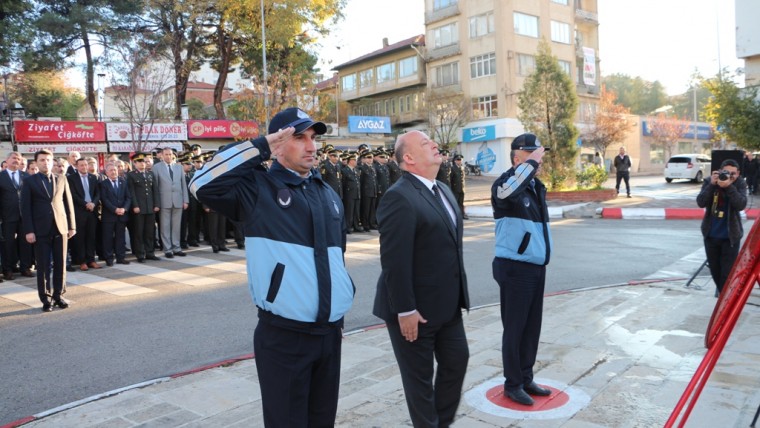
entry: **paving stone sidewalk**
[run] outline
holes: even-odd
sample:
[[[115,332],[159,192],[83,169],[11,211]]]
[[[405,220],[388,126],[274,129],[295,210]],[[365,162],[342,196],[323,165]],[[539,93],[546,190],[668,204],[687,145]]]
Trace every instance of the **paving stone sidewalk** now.
[[[656,427],[664,424],[706,351],[703,346],[705,329],[716,301],[711,286],[701,290],[684,287],[684,280],[646,284],[611,287],[546,296],[544,322],[536,373],[537,380],[566,392],[580,407],[574,410],[519,412],[504,416],[483,407],[478,388],[501,381],[501,324],[498,305],[473,309],[464,317],[471,355],[456,427]],[[57,412],[25,425],[35,427],[262,427],[260,394],[253,358],[179,377],[159,381]],[[384,326],[347,334],[344,342],[341,387],[337,427],[389,427],[410,426],[400,378]],[[688,422],[687,427],[747,427],[760,403],[760,370],[760,293],[754,290],[733,334]]]

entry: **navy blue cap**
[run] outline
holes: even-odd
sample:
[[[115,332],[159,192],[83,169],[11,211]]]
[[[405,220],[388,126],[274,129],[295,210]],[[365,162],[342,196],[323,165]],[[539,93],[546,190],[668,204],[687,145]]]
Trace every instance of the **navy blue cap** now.
[[[295,127],[295,134],[300,134],[312,127],[317,135],[321,135],[326,133],[327,129],[326,125],[322,122],[315,121],[310,118],[308,114],[298,108],[293,107],[284,110],[278,113],[271,119],[267,133],[271,134],[283,129],[290,127]]]
[[[542,146],[537,136],[531,133],[525,133],[518,136],[512,141],[511,146],[511,150],[519,150],[532,151],[537,149]],[[551,149],[548,147],[543,147],[547,152]]]

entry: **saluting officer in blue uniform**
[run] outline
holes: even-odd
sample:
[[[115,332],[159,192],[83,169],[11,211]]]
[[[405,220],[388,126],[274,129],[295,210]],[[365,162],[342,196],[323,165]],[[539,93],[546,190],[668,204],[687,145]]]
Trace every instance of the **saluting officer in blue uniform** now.
[[[343,318],[353,302],[354,287],[344,263],[346,227],[341,199],[313,167],[316,154],[315,136],[326,133],[326,124],[314,121],[299,108],[288,108],[273,117],[269,126],[269,135],[229,146],[215,155],[192,179],[189,187],[201,203],[244,226],[249,287],[260,318],[254,333],[254,350],[262,397],[264,425],[272,427],[334,426],[338,399]],[[270,156],[276,158],[268,172],[260,167]]]

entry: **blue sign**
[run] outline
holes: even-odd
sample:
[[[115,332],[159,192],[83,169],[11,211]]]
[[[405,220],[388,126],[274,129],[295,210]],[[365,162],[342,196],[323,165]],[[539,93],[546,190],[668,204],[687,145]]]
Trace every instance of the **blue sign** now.
[[[348,118],[349,132],[354,133],[391,133],[391,128],[390,117],[351,116],[350,116]]]
[[[485,173],[489,173],[493,168],[496,161],[496,157],[494,151],[487,147],[483,147],[478,153],[476,159],[476,164],[480,167],[481,171]]]
[[[463,132],[463,137],[462,141],[466,143],[469,142],[477,142],[493,140],[496,138],[496,131],[494,125],[488,125],[490,126],[485,126],[469,128],[464,128],[462,132]]]
[[[713,134],[711,126],[707,125],[696,125],[697,133],[696,139],[701,140],[710,140]],[[684,131],[681,139],[694,139],[694,122],[690,123],[683,123]],[[642,121],[642,134],[645,136],[651,136],[652,132],[648,125],[647,121]]]

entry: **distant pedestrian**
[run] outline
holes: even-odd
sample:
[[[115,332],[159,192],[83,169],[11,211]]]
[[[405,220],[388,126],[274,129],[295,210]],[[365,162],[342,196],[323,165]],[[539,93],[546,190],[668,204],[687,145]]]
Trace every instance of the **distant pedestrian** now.
[[[451,170],[451,180],[450,178],[451,185],[450,187],[456,198],[456,199],[465,220],[470,218],[465,214],[464,206],[465,186],[465,173],[463,163],[463,157],[460,155],[455,155]]]
[[[747,151],[743,160],[743,164],[741,165],[741,169],[742,175],[745,179],[750,194],[754,194],[756,191],[755,185],[757,180],[757,173],[758,163],[756,159],[753,159],[751,152]]]
[[[546,188],[537,177],[545,151],[535,134],[522,134],[513,140],[510,154],[513,166],[494,182],[491,192],[491,199],[496,225],[496,242],[493,275],[500,289],[501,316],[504,330],[502,340],[502,356],[505,380],[504,395],[512,401],[525,405],[533,405],[534,401],[530,396],[549,396],[551,391],[538,385],[533,379],[542,322],[543,299],[545,287],[546,267],[550,260],[552,245],[546,201]]]
[[[313,168],[316,151],[316,137],[327,132],[326,124],[313,120],[299,108],[289,108],[275,115],[269,123],[269,135],[227,146],[194,175],[190,187],[200,202],[244,227],[248,265],[248,284],[259,318],[254,334],[254,350],[262,400],[264,425],[268,427],[331,427],[335,425],[339,390],[343,318],[353,303],[354,287],[345,267],[343,255],[346,241],[343,205],[337,194],[322,178],[318,170]],[[268,172],[259,166],[271,156],[276,158]]]
[[[603,164],[603,160],[599,152],[595,152],[595,154],[593,160],[593,164],[598,167],[602,167]]]
[[[739,252],[740,244],[743,234],[743,228],[740,214],[747,204],[747,186],[745,180],[739,176],[740,172],[738,162],[732,159],[727,159],[721,163],[720,171],[713,171],[710,177],[705,179],[701,190],[697,197],[697,203],[700,208],[706,208],[701,226],[706,254],[712,277],[716,285],[718,293],[721,292]]]
[[[626,154],[626,150],[624,147],[620,147],[619,151],[619,155],[616,156],[614,162],[614,166],[616,170],[616,191],[618,195],[620,192],[620,186],[621,180],[624,180],[626,188],[627,196],[629,199],[631,195],[629,183],[631,163],[630,157]]]

